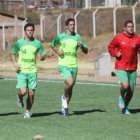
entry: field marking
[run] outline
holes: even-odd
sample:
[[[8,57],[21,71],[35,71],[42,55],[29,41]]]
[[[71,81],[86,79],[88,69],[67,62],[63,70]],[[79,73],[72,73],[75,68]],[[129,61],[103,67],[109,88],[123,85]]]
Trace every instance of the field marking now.
[[[120,87],[120,84],[115,84],[105,83],[101,83],[87,82],[83,82],[85,81],[81,82],[77,81],[76,84],[83,85],[91,85],[104,86],[118,87]],[[53,83],[62,83],[63,85],[64,81],[61,81],[57,80],[59,81],[55,80],[57,81],[53,80],[47,80],[43,79],[45,80],[41,79],[43,80],[39,79],[38,80],[39,82],[43,82],[50,83],[48,82]],[[6,81],[11,80],[18,80],[15,78],[2,78],[4,79],[0,79],[1,80],[8,80]],[[140,87],[140,85],[136,85],[136,87]]]
[[[76,84],[83,85],[91,85],[104,86],[120,86],[120,84],[113,84],[105,83],[101,83],[87,82],[81,82],[77,81]],[[45,80],[38,79],[39,82],[43,82],[50,83],[48,82],[53,83],[64,83],[64,81],[61,81],[57,80],[59,81],[55,80],[57,81],[53,80],[47,80],[43,79]],[[6,81],[11,80],[18,80],[15,78],[5,78],[0,80],[8,80]]]

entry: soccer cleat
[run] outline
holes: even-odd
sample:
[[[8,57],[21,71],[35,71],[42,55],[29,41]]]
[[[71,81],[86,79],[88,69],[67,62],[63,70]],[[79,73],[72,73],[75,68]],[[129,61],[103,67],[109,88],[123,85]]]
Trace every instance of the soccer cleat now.
[[[128,109],[127,107],[126,107],[122,109],[122,114],[125,114],[130,115],[131,114]]]
[[[65,116],[69,116],[70,115],[68,111],[68,107],[67,109],[62,108],[61,113]]]
[[[119,106],[121,109],[125,108],[125,105],[124,100],[122,96],[119,96]]]
[[[18,94],[17,96],[17,103],[19,108],[23,108],[24,107],[23,98],[19,98]]]
[[[29,119],[27,118],[31,118],[31,117],[29,112],[25,112],[24,117],[24,118]]]
[[[61,97],[61,102],[62,108],[67,109],[68,107],[67,100],[68,99],[64,98],[64,96]]]

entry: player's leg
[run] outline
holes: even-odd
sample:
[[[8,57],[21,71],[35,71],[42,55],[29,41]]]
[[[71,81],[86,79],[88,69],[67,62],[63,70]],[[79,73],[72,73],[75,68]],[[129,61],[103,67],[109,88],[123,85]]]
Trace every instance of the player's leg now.
[[[70,68],[70,69],[72,76],[72,80],[73,78],[72,84],[68,91],[68,95],[67,100],[68,98],[68,105],[70,101],[70,100],[72,96],[73,91],[72,93],[74,85],[76,81],[77,73],[77,68]]]
[[[128,99],[128,95],[130,98],[131,92],[130,94],[131,90],[129,84],[129,82],[126,82],[122,87],[124,90],[122,90],[122,95],[121,93],[122,96],[120,96],[120,102],[119,105],[121,109],[122,107],[122,113],[125,114],[131,114],[128,109],[127,107],[128,103],[127,105],[128,101],[127,103]],[[125,95],[124,96],[124,92],[125,90]],[[126,91],[126,89],[127,89],[127,90]],[[121,98],[122,97],[122,100]]]
[[[30,118],[30,111],[34,102],[35,88],[36,90],[37,84],[37,73],[29,73],[28,76],[28,90],[29,88],[28,92],[28,96],[26,102],[27,106],[26,111],[24,117],[25,118]]]
[[[69,67],[59,65],[58,67],[61,74],[65,80],[64,92],[64,96],[63,94],[61,98],[61,102],[62,110],[61,111],[64,116],[65,116],[69,115],[68,110],[68,103],[69,101],[67,100],[70,100],[69,91],[71,87],[72,87],[74,82],[73,79],[72,74],[70,70],[70,68],[67,68]]]
[[[125,95],[129,87],[128,76],[127,71],[121,70],[117,70],[117,73],[119,80],[121,84],[120,91],[119,102],[119,106],[122,110],[125,106]]]
[[[128,106],[131,99],[133,95],[134,89],[134,87],[129,87],[127,91],[127,93],[125,97],[125,106]]]
[[[133,96],[134,88],[136,85],[136,71],[128,71],[128,73],[129,85],[130,85],[127,91],[125,98],[125,104],[126,108],[127,108]]]
[[[23,100],[23,96],[27,93],[27,75],[24,73],[17,73],[17,77],[18,83],[16,88],[19,88],[19,93],[18,91],[17,96],[18,100],[17,103],[20,108],[23,108],[24,106]]]
[[[64,89],[64,96],[67,100],[67,103],[69,103],[72,95],[72,88],[73,90],[74,82],[73,77],[68,77],[65,82],[66,83]]]
[[[128,90],[129,86],[129,82],[127,81],[125,81],[121,83],[120,92],[122,97],[124,98],[127,90]]]
[[[32,107],[34,100],[34,98],[35,90],[33,90],[29,89],[28,94],[27,101],[26,99],[27,106],[26,111],[24,117],[25,118],[31,118],[30,115],[30,111]]]

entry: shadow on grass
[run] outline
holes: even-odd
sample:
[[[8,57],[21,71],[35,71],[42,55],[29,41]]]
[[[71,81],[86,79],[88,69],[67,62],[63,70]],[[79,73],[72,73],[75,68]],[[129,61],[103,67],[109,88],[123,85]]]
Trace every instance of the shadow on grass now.
[[[30,116],[33,118],[34,117],[40,117],[49,116],[55,114],[62,114],[59,112],[51,112],[47,113],[34,113]]]
[[[80,111],[73,111],[73,115],[83,115],[88,113],[99,112],[106,112],[106,111],[98,109],[94,109],[90,110]]]
[[[140,113],[140,109],[129,109],[129,111],[133,114]]]
[[[22,113],[16,112],[8,112],[10,113],[6,113],[0,114],[0,116],[5,116],[14,115],[18,115]]]

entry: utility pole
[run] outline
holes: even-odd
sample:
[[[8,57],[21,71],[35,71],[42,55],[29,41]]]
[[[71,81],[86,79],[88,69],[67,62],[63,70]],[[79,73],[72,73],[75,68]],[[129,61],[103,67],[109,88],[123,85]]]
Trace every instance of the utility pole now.
[[[72,0],[72,15],[74,19],[74,0]]]
[[[7,5],[6,0],[4,2],[5,7],[4,9],[6,12]]]
[[[26,0],[24,0],[24,18],[26,18]]]

